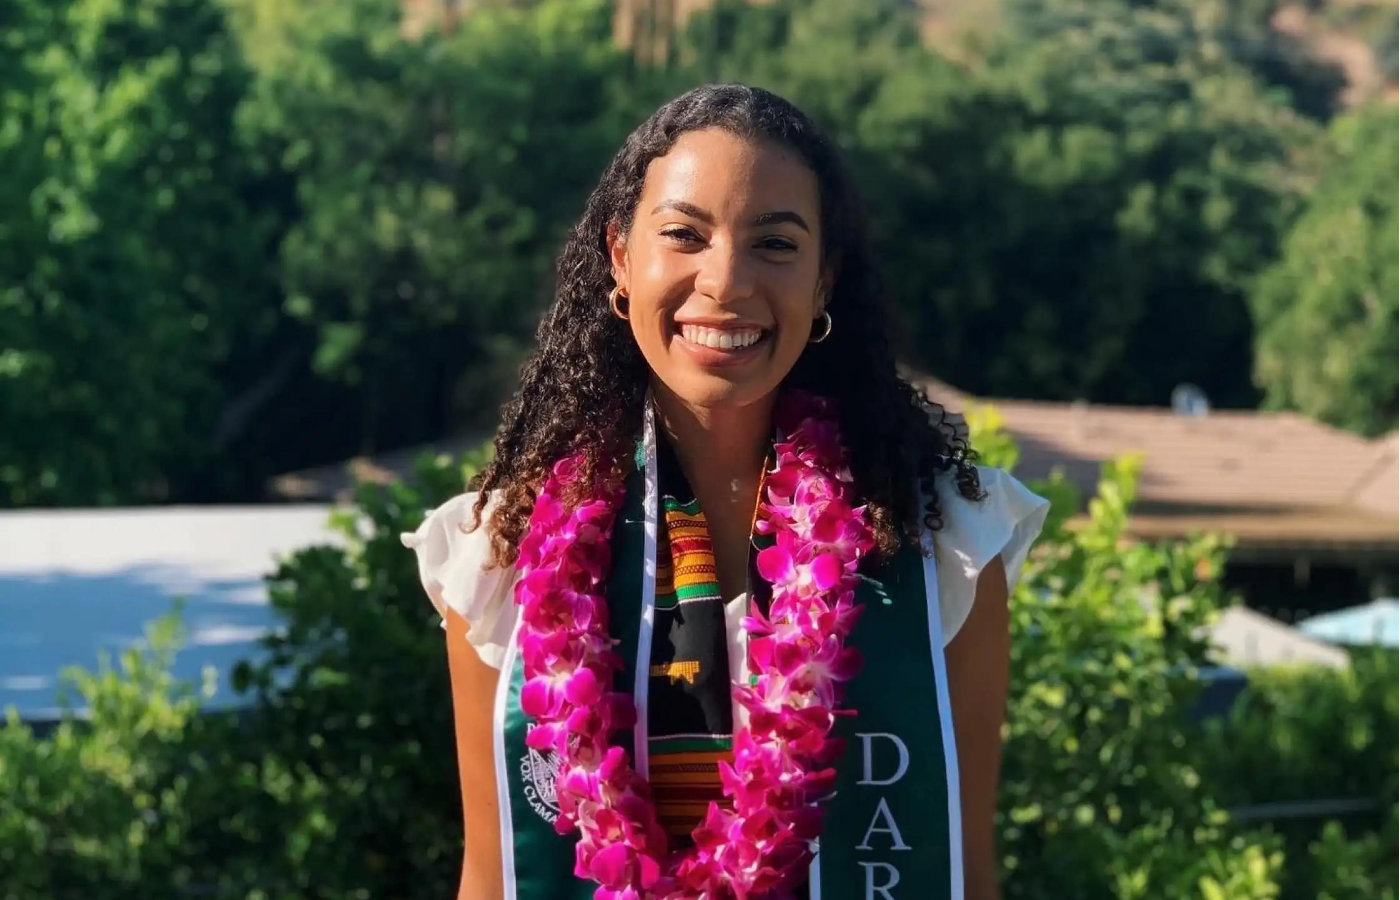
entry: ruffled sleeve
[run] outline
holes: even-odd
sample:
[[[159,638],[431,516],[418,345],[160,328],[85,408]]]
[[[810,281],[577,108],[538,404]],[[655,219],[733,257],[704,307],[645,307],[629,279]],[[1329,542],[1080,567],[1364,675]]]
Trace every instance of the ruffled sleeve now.
[[[449,606],[469,624],[467,639],[484,662],[497,669],[502,668],[505,650],[510,641],[515,619],[515,607],[512,594],[516,569],[490,566],[490,542],[487,523],[491,512],[490,503],[483,512],[482,526],[469,532],[463,529],[473,521],[472,509],[478,494],[470,492],[456,496],[428,514],[417,531],[401,534],[401,542],[416,553],[420,576],[424,589],[441,617]]]
[[[945,646],[951,641],[968,617],[974,601],[977,580],[984,567],[996,556],[1001,555],[1009,589],[1015,585],[1030,548],[1044,525],[1049,509],[1049,501],[1034,493],[1012,475],[998,468],[977,466],[980,483],[987,496],[981,501],[970,501],[959,493],[951,476],[937,478],[939,507],[942,514],[942,528],[933,533],[941,618]]]

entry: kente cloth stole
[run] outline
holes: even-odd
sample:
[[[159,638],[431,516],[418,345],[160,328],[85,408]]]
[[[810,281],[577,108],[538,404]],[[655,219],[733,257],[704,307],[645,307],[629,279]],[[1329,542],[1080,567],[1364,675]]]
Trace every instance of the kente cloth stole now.
[[[879,567],[869,566],[857,594],[866,609],[848,642],[863,651],[864,668],[846,687],[843,707],[858,712],[838,718],[835,733],[845,740],[834,795],[824,801],[824,827],[806,886],[810,900],[963,900],[961,830],[955,751],[933,559],[908,545]],[[690,499],[673,493],[667,505],[664,486],[688,494],[684,484],[657,474],[668,465],[649,423],[612,535],[613,564],[607,588],[611,630],[626,665],[614,684],[632,694],[638,706],[638,727],[618,738],[632,753],[634,766],[653,782],[662,826],[675,833],[723,795],[710,776],[716,760],[728,754],[732,739],[723,605],[713,581],[713,554],[705,561],[708,542],[695,540],[704,523]],[[506,655],[495,701],[494,734],[505,900],[591,900],[596,884],[573,875],[576,832],[561,836],[552,828],[558,813],[552,782],[558,759],[525,746],[529,721],[519,707],[523,668],[514,637]],[[690,628],[705,615],[710,627]],[[688,663],[699,663],[691,683]],[[703,680],[706,664],[716,681]]]
[[[650,714],[648,733],[649,776],[659,821],[675,844],[691,844],[691,831],[703,818],[710,802],[726,803],[719,775],[719,762],[732,760],[733,717],[726,638],[725,607],[718,581],[716,561],[706,519],[674,453],[664,435],[656,435],[659,504],[656,589],[648,691]],[[752,551],[748,559],[751,583],[758,580]]]

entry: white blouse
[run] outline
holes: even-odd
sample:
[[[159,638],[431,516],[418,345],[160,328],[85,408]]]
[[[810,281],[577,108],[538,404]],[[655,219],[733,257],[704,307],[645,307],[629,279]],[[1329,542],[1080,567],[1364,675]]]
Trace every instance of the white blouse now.
[[[1001,555],[1009,588],[1015,585],[1028,551],[1044,524],[1050,504],[1008,473],[998,468],[978,466],[980,483],[987,496],[981,501],[969,501],[958,493],[950,474],[936,479],[943,528],[933,533],[941,619],[945,644],[951,641],[971,612],[978,575],[994,557]],[[429,513],[417,531],[400,535],[404,545],[416,552],[422,584],[441,617],[449,606],[469,624],[467,639],[485,663],[500,670],[516,619],[513,592],[517,569],[489,567],[490,543],[487,530],[492,508],[490,501],[483,512],[482,527],[466,534],[459,525],[471,522],[475,491],[457,495]],[[736,620],[743,618],[744,596],[728,601]]]

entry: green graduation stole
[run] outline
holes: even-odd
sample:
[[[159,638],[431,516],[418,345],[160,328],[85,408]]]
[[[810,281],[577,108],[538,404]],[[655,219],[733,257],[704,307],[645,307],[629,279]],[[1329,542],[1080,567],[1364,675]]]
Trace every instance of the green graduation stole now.
[[[842,708],[857,710],[857,715],[838,717],[834,733],[845,739],[834,796],[824,801],[824,827],[809,874],[809,900],[963,900],[963,880],[958,775],[933,559],[906,545],[859,586],[858,599],[866,608],[847,643],[862,650],[865,666],[846,686]],[[559,835],[552,826],[558,814],[553,787],[555,759],[525,746],[529,721],[520,708],[523,666],[514,636],[504,660],[494,711],[495,765],[499,804],[504,900],[591,900],[597,884],[573,875],[576,834]],[[615,522],[612,540],[613,562],[607,590],[612,634],[627,665],[617,683],[632,686],[640,721],[631,738],[634,766],[646,776],[646,689],[655,589],[658,504],[654,446],[649,433]]]

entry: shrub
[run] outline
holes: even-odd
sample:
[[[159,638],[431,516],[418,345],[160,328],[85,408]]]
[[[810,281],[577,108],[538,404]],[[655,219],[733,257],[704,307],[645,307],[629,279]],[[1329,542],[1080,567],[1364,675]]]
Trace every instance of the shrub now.
[[[462,840],[449,685],[441,630],[420,586],[413,556],[403,549],[397,535],[418,525],[424,511],[457,492],[474,465],[441,458],[420,460],[413,484],[359,487],[356,507],[336,515],[334,523],[349,543],[346,549],[312,546],[284,561],[268,581],[272,600],[286,627],[265,641],[269,657],[235,672],[238,687],[249,691],[252,707],[236,722],[225,721],[201,746],[212,749],[209,814],[199,817],[195,834],[209,859],[220,860],[233,851],[240,865],[214,864],[208,877],[221,884],[221,896],[253,897],[259,890],[286,900],[452,896],[456,887]],[[216,794],[229,784],[249,800],[240,809]]]
[[[240,665],[234,679],[251,704],[240,712],[197,715],[198,702],[168,675],[176,634],[173,618],[154,627],[151,649],[124,653],[121,671],[70,674],[92,714],[88,722],[71,715],[49,736],[38,737],[11,712],[0,742],[0,900],[146,900],[151,897],[198,897],[216,900],[293,900],[451,896],[456,888],[462,842],[449,688],[441,634],[398,533],[415,527],[425,510],[459,490],[471,463],[423,459],[413,485],[361,486],[356,509],[336,521],[350,548],[310,547],[282,562],[269,581],[273,601],[286,627],[266,640],[267,659]]]
[[[189,686],[175,682],[168,671],[180,636],[177,619],[169,616],[146,627],[147,647],[123,651],[118,669],[104,656],[96,673],[73,669],[65,673],[91,710],[87,721],[69,717],[41,739],[9,709],[0,736],[0,896],[4,900],[63,900],[82,897],[121,900],[149,897],[152,883],[177,889],[188,882],[183,862],[188,824],[185,792],[190,782],[180,763],[199,702]]]
[[[1307,869],[1299,873],[1297,896],[1327,900],[1393,900],[1397,897],[1395,849],[1397,845],[1396,807],[1391,803],[1387,826],[1383,832],[1364,833],[1352,838],[1338,821],[1330,821],[1324,826],[1318,839],[1308,849]]]
[[[286,627],[266,640],[268,657],[235,673],[250,705],[237,713],[195,715],[198,701],[166,672],[171,623],[161,625],[149,655],[126,653],[122,670],[77,677],[92,719],[71,719],[43,738],[12,718],[0,740],[0,900],[121,900],[159,896],[243,900],[452,896],[462,845],[449,688],[440,629],[397,534],[417,526],[424,511],[456,492],[479,458],[470,460],[424,459],[411,485],[360,486],[356,507],[335,517],[348,546],[305,548],[280,564],[268,583]],[[1223,809],[1237,798],[1222,760],[1183,715],[1198,689],[1194,671],[1204,652],[1198,633],[1222,601],[1216,578],[1225,551],[1217,538],[1148,545],[1125,541],[1123,527],[1134,490],[1136,463],[1126,459],[1107,466],[1084,523],[1071,525],[1075,491],[1060,479],[1035,486],[1054,499],[1054,512],[1012,598],[1012,681],[999,818],[1006,898],[1265,900],[1269,898],[1393,896],[1394,798],[1394,694],[1381,691],[1382,675],[1338,676],[1326,698],[1284,676],[1265,682],[1238,713],[1251,735],[1293,734],[1294,745],[1322,752],[1342,720],[1359,722],[1369,714],[1354,708],[1386,697],[1391,725],[1375,723],[1372,740],[1355,743],[1366,760],[1389,760],[1390,781],[1374,788],[1393,805],[1383,834],[1330,826],[1297,847],[1283,835],[1242,828]],[[1014,465],[1015,447],[997,434],[994,414],[973,410],[974,439],[991,461]],[[1294,715],[1292,704],[1347,706],[1331,717]],[[1252,740],[1233,765],[1254,768],[1260,742]],[[1341,769],[1318,765],[1319,778],[1341,777]],[[1283,766],[1313,767],[1302,751]]]
[[[1354,654],[1351,668],[1281,667],[1251,670],[1248,685],[1226,717],[1207,722],[1197,739],[1203,775],[1221,802],[1233,808],[1269,803],[1323,801],[1371,801],[1373,806],[1347,814],[1344,820],[1317,815],[1278,819],[1268,826],[1286,842],[1288,863],[1283,881],[1285,898],[1303,900],[1326,896],[1337,898],[1394,896],[1397,889],[1396,868],[1397,729],[1400,673],[1394,652],[1365,650]]]
[[[1053,512],[1011,598],[1012,624],[1011,693],[1007,715],[999,819],[1007,900],[1184,897],[1270,898],[1277,895],[1273,876],[1283,861],[1273,840],[1234,833],[1197,769],[1184,715],[1200,689],[1195,670],[1206,658],[1201,631],[1223,602],[1217,578],[1223,567],[1224,543],[1217,537],[1151,544],[1131,542],[1124,532],[1141,462],[1130,457],[1107,464],[1083,523],[1070,527],[1070,518],[1080,507],[1074,488],[1059,477],[1033,487],[1052,500]],[[967,414],[973,442],[988,463],[1010,468],[1017,453],[992,409],[974,408]]]

